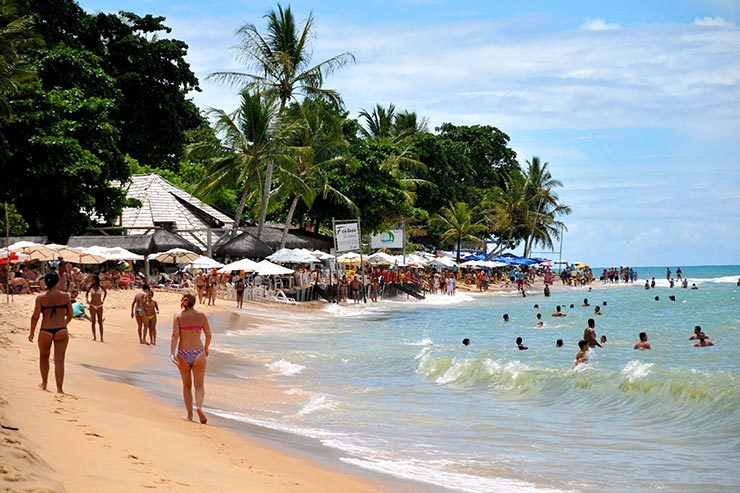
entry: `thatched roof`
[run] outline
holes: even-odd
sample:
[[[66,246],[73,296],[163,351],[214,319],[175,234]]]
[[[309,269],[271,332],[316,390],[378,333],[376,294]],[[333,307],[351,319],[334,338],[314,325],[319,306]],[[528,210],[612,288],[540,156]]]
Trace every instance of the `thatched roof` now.
[[[221,257],[262,259],[274,253],[274,249],[258,239],[249,232],[245,232],[230,239],[226,237],[222,238],[221,245],[217,244],[214,248],[215,256]]]
[[[17,236],[19,237],[12,236],[8,237],[2,236],[0,239],[0,248],[3,248],[14,243],[22,241],[26,241],[36,243],[45,244],[48,240],[48,236]]]
[[[207,247],[207,235],[206,228],[230,228],[233,224],[233,220],[219,211],[169,182],[157,174],[146,174],[144,175],[133,175],[126,189],[126,198],[140,200],[143,206],[139,208],[124,208],[120,220],[120,226],[134,233],[147,234],[159,229],[166,229],[176,232],[192,244],[196,244],[201,249]],[[203,231],[185,231],[198,229]]]
[[[153,242],[154,252],[163,252],[175,248],[179,248],[198,253],[202,253],[202,249],[179,235],[165,230],[158,230],[151,235]]]
[[[333,248],[333,238],[323,235],[306,231],[301,229],[290,229],[286,238],[285,248],[304,248],[310,250],[314,250],[318,249],[327,251]],[[279,249],[284,229],[272,226],[265,225],[262,234],[262,241],[275,250]],[[257,233],[257,226],[247,226],[244,229],[256,237]]]
[[[68,240],[67,245],[71,247],[89,247],[93,246],[110,247],[120,247],[140,255],[146,255],[154,251],[153,239],[151,235],[100,236],[71,236]]]
[[[198,253],[202,253],[200,249],[195,245],[176,234],[162,230],[159,230],[152,234],[140,235],[125,235],[73,236],[69,238],[67,244],[71,247],[88,247],[92,246],[113,247],[121,247],[138,254],[145,255],[156,252],[162,252],[174,248],[181,248]]]

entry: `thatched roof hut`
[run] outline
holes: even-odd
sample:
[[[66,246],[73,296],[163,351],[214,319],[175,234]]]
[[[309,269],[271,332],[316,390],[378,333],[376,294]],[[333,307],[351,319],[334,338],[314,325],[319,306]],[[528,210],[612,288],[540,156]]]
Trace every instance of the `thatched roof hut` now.
[[[306,231],[301,229],[290,229],[286,238],[285,248],[304,248],[310,250],[320,250],[329,251],[333,246],[333,238],[323,235]],[[264,225],[261,240],[274,250],[279,249],[284,229],[268,225]],[[257,233],[257,226],[247,226],[244,229],[256,237]]]
[[[175,248],[179,248],[198,253],[202,253],[202,250],[198,246],[179,235],[165,230],[157,230],[151,235],[153,242],[154,252],[163,252]]]
[[[88,247],[92,246],[113,247],[120,247],[140,255],[146,255],[156,252],[163,252],[173,248],[181,248],[198,253],[203,253],[197,246],[178,235],[164,230],[158,230],[152,234],[140,235],[114,235],[107,236],[103,235],[95,236],[73,236],[69,238],[67,244],[71,247]]]
[[[140,255],[147,255],[153,252],[153,240],[152,235],[133,235],[99,236],[86,236],[72,236],[67,240],[67,245],[71,247],[89,247],[93,246],[110,247],[120,247]]]
[[[274,253],[274,249],[248,232],[244,232],[230,239],[225,235],[221,241],[214,246],[214,255],[219,257],[260,259],[264,258]]]

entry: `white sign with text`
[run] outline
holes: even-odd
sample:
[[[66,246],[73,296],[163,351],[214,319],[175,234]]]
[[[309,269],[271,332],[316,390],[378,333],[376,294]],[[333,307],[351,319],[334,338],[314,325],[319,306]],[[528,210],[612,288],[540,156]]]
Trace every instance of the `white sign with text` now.
[[[359,223],[345,223],[343,224],[335,224],[336,251],[339,252],[356,251],[360,249],[360,240]]]

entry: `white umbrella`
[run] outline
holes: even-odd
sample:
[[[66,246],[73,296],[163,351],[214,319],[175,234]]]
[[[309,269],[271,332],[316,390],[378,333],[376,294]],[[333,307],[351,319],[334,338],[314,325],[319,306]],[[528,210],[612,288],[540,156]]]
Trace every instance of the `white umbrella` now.
[[[286,268],[279,265],[273,263],[267,260],[263,260],[257,264],[257,274],[263,276],[278,275],[293,274],[294,272],[292,269]]]
[[[195,269],[201,269],[220,268],[225,265],[209,257],[205,256],[200,256],[199,258],[193,261],[186,266],[185,267],[186,270]]]
[[[396,263],[396,257],[383,252],[377,252],[367,257],[367,262],[371,264],[376,264],[391,265]]]
[[[456,264],[455,260],[451,258],[447,257],[437,257],[429,261],[429,265],[433,267],[440,268],[453,268]]]
[[[233,271],[238,271],[255,272],[257,269],[258,263],[246,258],[227,264],[220,268],[217,272],[220,273],[229,273]]]
[[[121,247],[108,247],[92,246],[85,248],[80,248],[80,250],[99,255],[104,257],[108,260],[143,260],[146,258],[142,255],[139,255],[129,251]]]
[[[148,257],[149,260],[156,260],[162,263],[169,263],[186,264],[194,261],[200,257],[200,254],[179,248],[174,248],[158,254],[153,254]]]
[[[315,250],[311,253],[315,256],[320,260],[327,260],[333,258],[333,255],[330,254],[319,250]]]
[[[56,251],[42,244],[25,241],[20,241],[8,246],[9,250],[17,253],[21,253],[28,256],[27,260],[36,261],[47,261],[56,260],[58,256]]]
[[[405,256],[405,265],[404,262],[403,255],[398,255],[395,257],[399,266],[415,266],[424,267],[428,265],[429,261],[425,258],[419,255],[412,253]]]
[[[296,264],[307,263],[316,263],[320,261],[310,253],[305,253],[298,249],[294,249],[282,248],[266,258],[270,261],[276,263],[292,263]]]

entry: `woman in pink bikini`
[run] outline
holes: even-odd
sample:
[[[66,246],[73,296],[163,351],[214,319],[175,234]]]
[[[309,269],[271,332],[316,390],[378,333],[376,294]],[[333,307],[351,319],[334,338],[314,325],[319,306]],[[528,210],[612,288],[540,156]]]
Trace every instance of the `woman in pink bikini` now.
[[[181,301],[182,313],[174,315],[171,343],[171,360],[179,369],[183,385],[183,398],[187,413],[186,419],[191,421],[193,417],[193,396],[192,387],[195,388],[196,411],[198,415],[200,423],[204,424],[208,421],[202,409],[205,392],[204,387],[204,380],[206,368],[206,362],[212,337],[207,318],[203,313],[194,309],[196,298],[193,294],[185,294]],[[201,333],[205,334],[205,345],[201,340]]]

